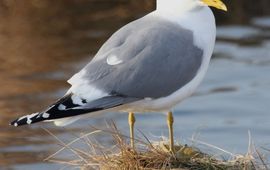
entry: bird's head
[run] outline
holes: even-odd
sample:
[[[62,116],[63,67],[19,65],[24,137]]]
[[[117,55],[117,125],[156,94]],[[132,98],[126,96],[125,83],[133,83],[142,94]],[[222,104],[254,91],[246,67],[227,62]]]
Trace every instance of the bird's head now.
[[[157,9],[168,11],[181,11],[183,12],[191,10],[195,8],[197,9],[198,8],[205,6],[213,7],[224,11],[227,11],[227,7],[226,6],[222,1],[223,0],[157,0]]]
[[[225,4],[220,0],[198,0],[200,4],[201,3],[203,5],[205,5],[216,8],[222,10],[227,11],[227,8]]]

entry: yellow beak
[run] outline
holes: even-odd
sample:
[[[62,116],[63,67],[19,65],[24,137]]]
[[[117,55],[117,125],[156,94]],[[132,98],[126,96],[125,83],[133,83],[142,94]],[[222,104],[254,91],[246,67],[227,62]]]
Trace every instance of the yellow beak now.
[[[221,10],[227,11],[227,8],[225,4],[220,0],[201,0],[203,3],[209,6],[214,7]]]

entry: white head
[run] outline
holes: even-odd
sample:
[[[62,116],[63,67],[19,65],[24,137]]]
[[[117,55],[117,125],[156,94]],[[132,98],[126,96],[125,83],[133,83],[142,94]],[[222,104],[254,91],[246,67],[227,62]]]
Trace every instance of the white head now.
[[[199,9],[203,7],[208,6],[214,7],[221,10],[227,11],[227,8],[225,4],[220,0],[157,0],[157,10],[162,11],[174,11],[179,13],[180,12],[186,12],[195,9]]]

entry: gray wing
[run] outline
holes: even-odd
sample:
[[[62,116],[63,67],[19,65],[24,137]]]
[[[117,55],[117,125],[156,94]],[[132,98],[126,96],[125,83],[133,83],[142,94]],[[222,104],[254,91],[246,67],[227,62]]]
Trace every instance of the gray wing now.
[[[95,57],[84,69],[83,79],[87,80],[89,84],[110,94],[118,94],[131,97],[140,98],[156,98],[168,96],[185,85],[194,78],[201,65],[203,54],[203,50],[195,46],[193,40],[193,35],[192,31],[180,27],[180,26],[168,21],[158,18],[147,16],[127,25],[115,33],[101,48]],[[107,57],[113,55],[116,57],[123,62],[115,65],[109,65],[107,62]]]

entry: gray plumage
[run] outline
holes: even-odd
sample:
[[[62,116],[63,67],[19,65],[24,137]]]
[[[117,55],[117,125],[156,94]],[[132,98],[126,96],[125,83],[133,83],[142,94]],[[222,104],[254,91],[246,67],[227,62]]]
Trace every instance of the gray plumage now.
[[[83,70],[80,78],[87,82],[90,88],[94,87],[109,95],[88,101],[78,94],[70,92],[43,112],[27,115],[13,121],[11,124],[17,126],[35,123],[40,121],[64,118],[108,109],[144,99],[145,98],[158,98],[165,97],[173,93],[185,85],[195,77],[202,63],[203,51],[194,45],[193,38],[193,32],[183,28],[176,24],[169,21],[153,17],[148,15],[127,25],[115,33],[101,48],[95,57]],[[107,64],[107,58],[114,55],[120,62],[112,64]]]
[[[118,31],[104,44],[95,57],[83,70],[85,71],[83,79],[87,80],[90,85],[95,87],[110,94],[114,94],[114,93],[137,98],[158,98],[168,96],[185,85],[194,78],[202,63],[203,51],[194,45],[192,31],[182,28],[178,25],[169,21],[151,16],[146,16],[127,25]],[[124,62],[116,65],[108,65],[106,61],[108,56],[113,55]]]
[[[92,101],[81,106],[75,107],[72,109],[79,110],[81,109],[86,110],[90,110],[94,108],[97,109],[103,110],[118,106],[128,103],[129,103],[140,100],[138,98],[134,98],[121,96],[108,96]]]

